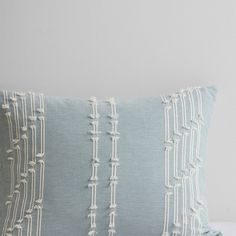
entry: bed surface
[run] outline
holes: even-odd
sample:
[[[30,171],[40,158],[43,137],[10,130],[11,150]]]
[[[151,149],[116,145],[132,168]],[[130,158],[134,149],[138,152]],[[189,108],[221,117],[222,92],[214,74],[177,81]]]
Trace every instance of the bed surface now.
[[[223,236],[236,236],[236,222],[214,222],[210,224],[214,229],[219,230],[223,233]]]

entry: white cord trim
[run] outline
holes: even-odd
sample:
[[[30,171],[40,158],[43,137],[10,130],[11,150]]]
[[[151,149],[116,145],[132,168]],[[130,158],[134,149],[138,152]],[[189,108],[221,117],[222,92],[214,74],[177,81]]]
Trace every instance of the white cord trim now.
[[[21,178],[21,152],[19,144],[18,146],[17,144],[14,148],[14,150],[16,150],[17,167],[17,173],[16,184],[15,188],[19,189],[20,188]]]
[[[173,109],[173,155],[173,159],[174,179],[174,224],[175,228],[173,231],[173,236],[177,236],[180,232],[181,222],[180,224],[179,217],[179,189],[181,186],[180,182],[179,182],[181,178],[179,175],[179,142],[182,135],[179,131],[179,125],[178,108],[177,104],[179,99],[178,94],[173,94],[171,97],[171,101]]]
[[[31,213],[27,213],[25,216],[25,217],[27,220],[27,236],[32,236],[32,217]]]
[[[198,87],[197,86],[194,90],[195,93],[197,98],[197,114],[196,118],[197,128],[197,139],[195,156],[196,168],[195,180],[196,192],[197,209],[197,213],[196,215],[198,222],[197,233],[200,234],[202,233],[202,229],[201,214],[201,210],[204,205],[204,203],[201,199],[200,197],[199,182],[199,173],[201,165],[202,160],[200,155],[201,139],[201,133],[202,125],[204,125],[204,121],[202,103],[202,98],[201,89]]]
[[[28,136],[25,134],[24,133],[21,137],[21,138],[23,141],[23,146],[24,158],[24,162],[23,167],[24,165],[23,173],[21,173],[21,176],[26,178],[28,174]]]
[[[23,185],[23,197],[21,205],[20,217],[19,218],[17,221],[18,225],[19,224],[23,223],[25,210],[26,206],[27,199],[28,189],[28,184],[27,180],[23,178],[21,181],[21,182]]]
[[[39,94],[38,99],[39,97],[39,108],[35,111],[39,114],[37,118],[40,122],[40,139],[39,137],[40,143],[39,151],[38,154],[36,149],[35,151],[36,155],[37,163],[39,163],[39,179],[38,196],[35,202],[34,210],[35,208],[37,212],[36,235],[37,236],[41,236],[41,228],[43,203],[44,192],[45,166],[45,119],[44,115],[45,111],[44,106],[44,96],[43,94]]]
[[[28,208],[26,211],[28,222],[28,227],[31,227],[31,229],[27,229],[27,235],[28,236],[30,236],[28,234],[32,234],[32,214],[34,207],[36,195],[36,172],[35,168],[36,162],[36,120],[37,120],[35,112],[35,94],[32,92],[29,93],[30,101],[30,116],[28,117],[30,124],[29,126],[31,131],[31,159],[29,162],[29,167],[28,171],[30,176],[30,200]]]
[[[24,160],[23,169],[23,173],[21,173],[21,176],[24,178],[26,178],[28,174],[28,138],[27,133],[28,129],[27,114],[26,99],[26,95],[23,93],[17,93],[18,96],[20,96],[21,104],[22,114],[22,118],[23,126],[21,127],[21,131],[24,133],[21,136],[22,141],[23,139],[23,146]]]
[[[3,100],[2,109],[4,110],[7,120],[9,133],[10,147],[7,151],[6,150],[7,155],[11,155],[13,156],[8,156],[8,160],[10,161],[10,192],[8,198],[10,199],[6,201],[7,208],[7,212],[4,223],[2,234],[4,236],[13,232],[14,228],[13,229],[16,219],[17,211],[20,198],[20,193],[18,184],[20,179],[19,173],[20,167],[20,159],[19,152],[17,152],[17,174],[15,179],[15,157],[13,151],[17,149],[19,149],[14,146],[17,145],[18,147],[18,141],[17,137],[20,136],[19,130],[18,128],[19,120],[17,104],[17,101],[13,93],[13,97],[10,97],[10,99],[13,103],[13,114],[15,121],[16,140],[15,138],[14,140],[13,131],[13,127],[11,118],[10,105],[7,91],[3,91]],[[10,218],[11,212],[12,212],[12,217],[10,224],[10,226],[8,226]],[[14,207],[13,204],[13,199],[15,196],[14,205]],[[12,210],[12,206],[13,208],[13,212]]]
[[[169,165],[170,151],[172,148],[173,141],[170,138],[170,121],[169,112],[171,108],[171,106],[170,102],[165,96],[161,96],[162,102],[164,106],[164,139],[165,137],[164,144],[164,181],[165,187],[167,190],[165,194],[165,201],[164,216],[164,220],[162,236],[169,236],[169,227],[170,201],[170,197],[173,193],[172,191],[173,187],[170,183]]]
[[[191,220],[190,224],[191,236],[194,236],[195,234],[195,223],[196,219],[195,214],[194,214],[196,210],[195,207],[195,196],[193,184],[193,180],[195,172],[195,167],[194,158],[193,151],[194,153],[195,134],[195,110],[194,101],[192,95],[192,88],[190,88],[187,90],[188,100],[189,98],[190,112],[190,144],[189,157],[189,161],[188,163],[190,172],[189,179],[189,195],[190,199],[189,202],[191,213]]]
[[[15,198],[14,206],[13,210],[12,219],[10,224],[10,228],[14,230],[16,220],[17,212],[18,207],[20,198],[20,192],[19,190],[15,190],[14,193],[16,197]]]
[[[181,159],[181,166],[182,178],[181,182],[182,186],[182,212],[183,210],[182,219],[183,224],[182,231],[182,236],[186,236],[187,234],[187,226],[188,222],[187,215],[187,181],[189,178],[189,173],[187,167],[186,158],[187,150],[186,146],[187,142],[187,138],[189,134],[189,128],[187,124],[186,105],[185,99],[186,95],[185,91],[181,91],[180,95],[179,93],[181,103],[182,119],[182,136]]]
[[[190,90],[189,95],[191,99],[190,102],[193,111],[191,121],[191,126],[192,126],[194,130],[194,134],[196,134],[196,141],[195,152],[192,150],[193,159],[191,165],[191,182],[190,180],[191,185],[191,189],[190,189],[194,197],[194,204],[191,208],[191,221],[192,235],[199,234],[201,234],[201,230],[202,226],[200,215],[200,211],[203,205],[201,200],[199,198],[199,181],[198,183],[199,175],[199,169],[201,160],[199,154],[200,148],[201,126],[203,124],[202,105],[202,101],[200,97],[198,92],[200,91],[199,88],[194,88]],[[193,92],[197,92],[197,104],[198,110],[196,116],[196,111],[194,103],[194,99]],[[193,186],[194,180],[195,182],[195,192]],[[196,229],[196,223],[198,223],[198,227]]]
[[[27,122],[27,113],[26,98],[26,94],[24,93],[17,93],[17,94],[20,98],[21,101],[22,115],[23,126],[21,127],[21,131],[26,132],[27,130],[28,125]]]
[[[13,197],[15,184],[14,183],[15,179],[14,174],[14,158],[12,157],[8,157],[8,159],[10,162],[10,183],[9,200],[6,201],[5,204],[7,207],[7,212],[4,223],[2,232],[2,236],[5,236],[7,231],[8,225],[8,224],[10,217],[12,205],[12,199]],[[5,113],[6,119],[7,117],[8,129],[9,133],[10,147],[7,151],[7,154],[9,154],[13,152],[13,132],[11,118],[10,108],[8,99],[8,95],[7,91],[4,90],[3,93],[3,101],[2,108]]]
[[[187,234],[187,209],[186,211],[187,207],[187,203],[186,196],[187,196],[186,191],[186,177],[183,177],[182,180],[182,197],[183,213],[183,221],[182,236],[186,236]]]
[[[16,224],[15,227],[17,230],[17,236],[22,236],[22,229],[23,229],[21,225],[20,224]]]
[[[15,140],[12,140],[16,143],[18,143],[20,139],[20,131],[19,116],[18,107],[18,103],[17,99],[16,94],[14,91],[12,94],[12,97],[10,97],[11,102],[12,100],[13,112],[15,120],[15,130],[16,134],[15,136]]]
[[[37,217],[36,232],[36,236],[41,236],[41,232],[42,218],[42,205],[37,205],[33,208],[36,209],[37,213]]]
[[[9,132],[10,146],[11,150],[13,147],[13,129],[11,117],[10,106],[8,97],[8,93],[5,89],[3,92],[3,99],[4,103],[2,104],[2,108],[5,112],[6,117],[7,119]]]
[[[173,193],[173,210],[174,214],[173,219],[173,223],[174,227],[172,233],[173,236],[181,235],[183,236],[187,236],[188,221],[187,212],[187,202],[189,205],[191,214],[190,219],[190,230],[191,236],[195,236],[200,232],[201,224],[199,212],[202,201],[199,198],[199,169],[201,160],[199,152],[200,148],[200,122],[203,123],[202,106],[202,98],[200,97],[198,88],[190,88],[186,90],[182,90],[179,94],[173,94],[167,97],[165,96],[161,96],[162,102],[164,106],[164,126],[165,132],[164,139],[165,137],[164,164],[164,182],[166,188],[165,199],[165,208],[163,232],[163,236],[169,235],[170,207],[170,197]],[[173,184],[169,182],[172,178],[169,172],[170,160],[170,155],[173,155]],[[182,220],[182,227],[181,225],[179,215],[179,188],[181,188]],[[196,117],[195,99],[192,93],[197,89],[198,107],[198,113]],[[181,114],[181,120],[182,130],[179,129],[178,104],[179,99],[180,100]],[[170,122],[171,118],[169,113],[172,108],[173,124],[173,134],[171,137]],[[188,120],[187,116],[187,107],[185,99],[186,95],[188,97],[190,112],[190,116]],[[187,148],[188,136],[190,136],[189,141],[190,148],[187,154]],[[181,138],[181,150],[179,151],[179,144]],[[189,194],[187,194],[187,182],[189,189]],[[198,221],[198,229],[195,227]],[[169,152],[173,149],[173,152]]]
[[[35,196],[35,191],[36,179],[36,175],[34,167],[35,164],[34,163],[30,163],[31,168],[29,168],[29,172],[31,177],[31,181],[30,194],[31,192],[30,197],[30,201],[28,209],[26,211],[27,214],[32,214],[33,208],[34,208]]]
[[[115,98],[111,97],[107,99],[107,101],[110,107],[111,113],[111,114],[107,116],[110,118],[111,129],[112,130],[107,133],[110,134],[111,142],[111,170],[111,174],[109,182],[110,182],[110,203],[109,207],[110,211],[109,215],[108,236],[114,236],[116,233],[115,227],[117,226],[115,225],[116,211],[117,206],[116,199],[116,193],[118,181],[117,172],[117,168],[119,165],[118,151],[117,149],[119,137],[118,126],[118,114],[117,112]]]
[[[99,159],[98,156],[98,150],[99,132],[100,134],[99,127],[99,115],[97,106],[98,106],[96,97],[92,97],[88,100],[92,108],[92,112],[89,116],[89,117],[92,121],[90,123],[92,126],[92,130],[90,130],[91,137],[92,143],[92,172],[88,186],[91,190],[91,203],[89,209],[88,217],[90,220],[90,228],[88,234],[90,236],[94,236],[97,234],[96,227],[96,223],[97,197],[98,174]]]
[[[22,139],[23,143],[23,152],[24,156],[23,161],[23,171],[22,173],[21,161],[22,159],[20,146],[17,144],[15,148],[17,152],[18,165],[17,166],[17,178],[18,178],[16,187],[20,190],[20,195],[22,195],[22,199],[20,202],[21,209],[20,209],[18,218],[17,219],[14,224],[14,226],[17,230],[17,235],[22,235],[22,225],[24,218],[24,214],[27,200],[28,188],[27,176],[28,174],[28,146],[27,127],[27,122],[26,124],[27,119],[26,102],[26,98],[24,93],[20,93],[14,92],[14,96],[13,103],[17,103],[17,96],[19,96],[21,102],[22,126],[20,127],[18,108],[18,106],[16,106],[17,116],[18,130],[19,134],[16,136],[20,138],[19,143]],[[22,136],[21,132],[23,132]],[[18,212],[16,215],[17,216]]]
[[[15,186],[15,158],[11,157],[8,157],[8,159],[11,163],[10,165],[11,181],[10,188],[10,192],[9,196],[12,197],[13,197]]]
[[[17,99],[16,94],[14,91],[12,94],[12,97],[10,97],[11,102],[12,100],[13,112],[15,127],[15,139],[13,139],[13,150],[16,150],[16,162],[17,166],[16,181],[15,189],[19,189],[20,188],[21,174],[21,152],[19,144],[20,138],[20,131],[19,116],[18,107],[18,103]],[[18,206],[18,205],[14,208],[17,212]]]
[[[45,131],[44,108],[44,103],[43,94],[39,94],[39,108],[36,110],[35,94],[31,92],[29,93],[30,105],[30,115],[27,114],[27,98],[25,93],[12,92],[12,96],[8,98],[8,92],[3,90],[3,100],[2,109],[4,110],[8,124],[10,147],[6,152],[10,163],[10,189],[8,199],[6,202],[7,210],[2,232],[2,236],[12,236],[15,232],[17,236],[22,236],[24,219],[27,220],[26,232],[28,236],[32,236],[33,224],[33,220],[32,213],[35,208],[37,212],[36,217],[37,217],[36,226],[36,236],[41,236],[42,208],[44,186],[45,156]],[[37,126],[37,117],[40,123],[40,146],[39,151],[37,154],[36,130]],[[29,125],[31,132],[31,161],[29,158],[28,126]],[[36,196],[36,179],[39,174],[38,196]],[[18,104],[21,104],[21,119],[19,116]],[[15,135],[14,137],[13,130],[12,116],[14,120],[14,127]],[[36,172],[36,164],[39,163],[38,171],[38,175]],[[13,114],[11,116],[10,103],[11,102]],[[30,199],[28,203],[28,192],[30,195]],[[21,153],[21,140],[23,149]],[[36,111],[40,114],[36,117]],[[18,96],[20,99],[20,103],[18,103]],[[30,124],[27,123],[29,119]]]

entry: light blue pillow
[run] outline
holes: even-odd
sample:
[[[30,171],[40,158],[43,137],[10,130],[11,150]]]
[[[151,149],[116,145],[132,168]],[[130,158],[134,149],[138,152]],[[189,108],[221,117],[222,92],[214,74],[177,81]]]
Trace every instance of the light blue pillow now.
[[[127,101],[111,98],[104,101],[92,97],[88,100],[45,96],[41,94],[4,91],[0,93],[0,222],[1,236],[87,236],[115,236],[179,236],[222,235],[208,228],[208,222],[204,183],[206,139],[216,92],[212,86],[205,88],[190,88],[171,95]]]

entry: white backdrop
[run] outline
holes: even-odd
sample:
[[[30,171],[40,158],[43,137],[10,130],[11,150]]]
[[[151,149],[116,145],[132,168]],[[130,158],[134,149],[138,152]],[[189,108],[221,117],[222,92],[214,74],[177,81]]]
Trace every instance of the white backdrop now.
[[[79,0],[43,0],[39,1],[25,0],[0,0],[0,88],[38,91],[53,95],[88,97],[94,95],[102,98],[111,95],[123,97],[154,96],[164,92],[172,92],[183,87],[197,85],[216,85],[219,90],[212,124],[209,135],[208,162],[208,173],[207,177],[210,220],[217,221],[236,221],[236,185],[234,181],[236,177],[236,157],[235,153],[236,137],[236,97],[235,92],[236,80],[236,1],[230,0],[225,1],[217,0],[180,1],[134,0],[89,0],[85,1]]]

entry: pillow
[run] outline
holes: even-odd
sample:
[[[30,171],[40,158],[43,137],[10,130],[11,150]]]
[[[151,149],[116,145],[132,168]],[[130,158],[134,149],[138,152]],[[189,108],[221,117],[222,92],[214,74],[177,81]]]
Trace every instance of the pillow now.
[[[222,235],[208,227],[207,210],[204,188],[206,139],[216,91],[213,87],[199,88],[187,88],[171,95],[127,101],[111,98],[104,101],[92,97],[88,100],[47,96],[30,92],[1,91],[0,96],[1,109],[0,115],[0,226],[3,236],[66,236],[93,236],[97,235],[120,236],[173,236]]]

